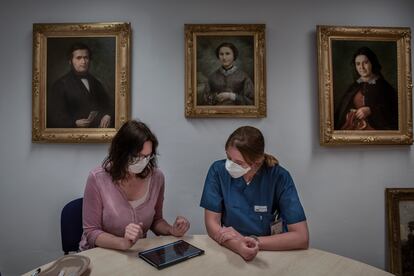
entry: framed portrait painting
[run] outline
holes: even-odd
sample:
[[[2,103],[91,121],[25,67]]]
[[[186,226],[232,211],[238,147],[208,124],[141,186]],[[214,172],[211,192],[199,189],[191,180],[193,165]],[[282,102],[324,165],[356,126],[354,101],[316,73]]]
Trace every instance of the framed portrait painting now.
[[[386,204],[388,223],[388,228],[389,268],[390,272],[396,275],[407,276],[414,275],[414,188],[386,188]]]
[[[412,115],[412,89],[410,40],[411,40],[410,28],[360,27],[317,26],[319,91],[320,133],[320,145],[361,144],[413,144]]]
[[[129,119],[130,71],[130,43],[131,29],[129,23],[117,22],[110,23],[68,23],[46,24],[39,23],[33,25],[33,68],[32,91],[32,142],[62,143],[108,142],[124,122]]]
[[[242,24],[227,25],[213,24],[185,24],[185,117],[266,117],[265,61],[265,24]]]

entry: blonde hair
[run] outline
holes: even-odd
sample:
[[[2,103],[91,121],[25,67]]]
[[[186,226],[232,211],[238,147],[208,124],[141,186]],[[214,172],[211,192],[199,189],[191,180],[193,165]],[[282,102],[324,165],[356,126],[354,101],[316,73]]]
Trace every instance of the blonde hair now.
[[[275,166],[279,164],[279,161],[272,155],[265,153],[264,156],[264,160],[265,164],[269,167],[271,167]]]

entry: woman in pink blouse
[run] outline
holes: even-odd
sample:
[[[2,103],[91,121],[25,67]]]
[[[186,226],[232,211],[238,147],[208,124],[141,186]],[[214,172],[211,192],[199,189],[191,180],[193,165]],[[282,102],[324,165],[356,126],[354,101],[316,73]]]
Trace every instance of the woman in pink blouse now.
[[[156,137],[144,123],[131,120],[125,123],[119,130],[112,141],[109,153],[101,166],[91,171],[88,177],[85,189],[83,203],[83,233],[80,245],[80,250],[85,250],[96,246],[121,250],[126,250],[136,243],[138,239],[146,237],[146,233],[150,229],[157,235],[172,235],[178,237],[183,236],[189,228],[190,224],[186,218],[178,216],[172,226],[164,220],[162,212],[164,196],[164,175],[157,167],[156,157],[158,142]]]

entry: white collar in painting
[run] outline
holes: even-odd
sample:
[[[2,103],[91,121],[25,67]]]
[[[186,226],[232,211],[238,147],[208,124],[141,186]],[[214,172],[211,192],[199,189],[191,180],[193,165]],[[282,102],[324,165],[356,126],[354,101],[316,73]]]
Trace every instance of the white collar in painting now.
[[[237,70],[237,66],[233,65],[233,67],[227,70],[222,67],[220,67],[220,71],[223,75],[227,76],[232,74]]]
[[[377,76],[375,76],[373,77],[367,81],[362,80],[362,78],[359,78],[357,81],[357,83],[361,83],[365,82],[369,84],[376,84],[376,80],[380,77]]]

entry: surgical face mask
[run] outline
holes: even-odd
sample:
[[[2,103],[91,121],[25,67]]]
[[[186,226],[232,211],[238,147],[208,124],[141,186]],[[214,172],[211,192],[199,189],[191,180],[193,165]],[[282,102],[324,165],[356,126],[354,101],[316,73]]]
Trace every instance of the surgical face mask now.
[[[236,163],[228,159],[227,158],[225,165],[225,167],[226,169],[233,178],[238,178],[242,176],[248,172],[251,168],[250,167],[246,168],[244,168]]]
[[[143,158],[139,158],[138,160],[133,162],[128,168],[128,171],[135,174],[139,174],[140,173],[145,169],[149,162],[152,158],[152,156],[150,156]]]

